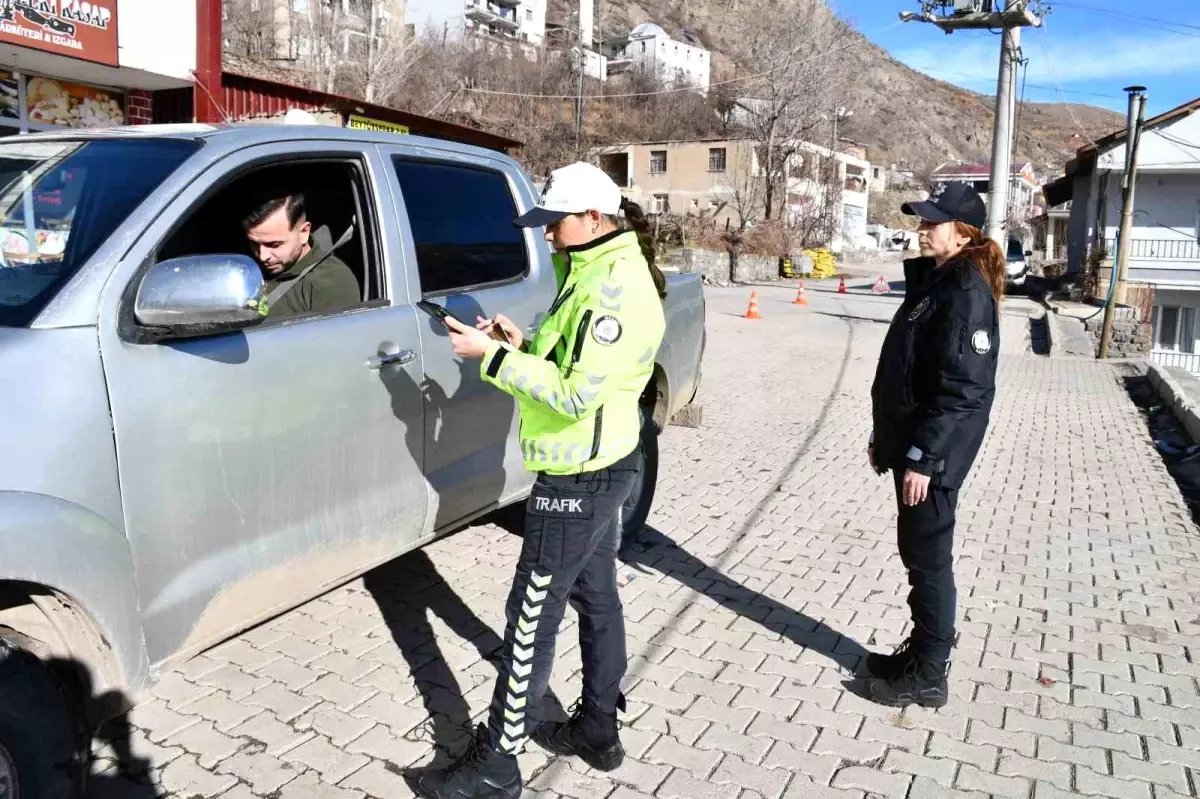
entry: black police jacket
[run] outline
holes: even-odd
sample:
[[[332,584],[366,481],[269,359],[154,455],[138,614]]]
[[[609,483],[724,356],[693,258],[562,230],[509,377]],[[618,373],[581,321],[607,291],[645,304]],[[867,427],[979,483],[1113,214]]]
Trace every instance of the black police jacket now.
[[[984,277],[964,258],[937,268],[931,257],[905,260],[906,297],[890,325],[882,350],[872,390],[874,431],[872,440],[877,467],[901,471],[907,468],[931,476],[933,486],[960,488],[977,455],[988,425],[994,395],[999,341],[999,307]]]

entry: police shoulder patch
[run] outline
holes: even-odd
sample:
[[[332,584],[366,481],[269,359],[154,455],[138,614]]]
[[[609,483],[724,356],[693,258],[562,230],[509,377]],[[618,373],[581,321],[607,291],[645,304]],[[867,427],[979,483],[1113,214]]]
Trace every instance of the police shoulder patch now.
[[[974,352],[980,355],[987,354],[990,350],[992,345],[990,335],[987,330],[979,329],[972,334],[971,341],[971,345]]]
[[[600,344],[608,346],[614,344],[619,340],[623,332],[621,324],[614,316],[608,315],[603,315],[596,319],[592,326],[591,335]]]

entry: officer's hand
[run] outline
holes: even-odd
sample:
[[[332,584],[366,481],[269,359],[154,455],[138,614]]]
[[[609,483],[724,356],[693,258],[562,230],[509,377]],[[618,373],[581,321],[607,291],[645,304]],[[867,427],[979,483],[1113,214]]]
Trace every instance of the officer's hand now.
[[[476,328],[492,337],[494,328],[499,327],[506,337],[508,342],[519,350],[523,345],[523,334],[520,328],[508,318],[502,314],[497,314],[492,321],[478,316]]]
[[[906,506],[917,506],[927,498],[930,481],[930,477],[913,471],[910,469],[905,472],[903,483],[903,499]]]
[[[481,359],[491,344],[492,340],[489,335],[479,330],[464,325],[452,317],[446,317],[443,321],[449,332],[449,337],[455,354],[464,359]]]

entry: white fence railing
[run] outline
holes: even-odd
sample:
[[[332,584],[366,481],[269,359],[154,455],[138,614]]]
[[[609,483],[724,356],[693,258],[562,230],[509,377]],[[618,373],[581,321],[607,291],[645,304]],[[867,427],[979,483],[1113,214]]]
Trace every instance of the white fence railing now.
[[[1200,375],[1200,354],[1166,351],[1153,351],[1149,357],[1153,362],[1163,366],[1176,367],[1184,369],[1194,374]]]

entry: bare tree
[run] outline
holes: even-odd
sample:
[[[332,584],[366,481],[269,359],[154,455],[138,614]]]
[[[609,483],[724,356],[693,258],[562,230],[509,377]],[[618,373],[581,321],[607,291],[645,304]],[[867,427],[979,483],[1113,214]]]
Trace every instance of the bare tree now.
[[[788,164],[804,137],[810,136],[837,103],[849,79],[840,51],[850,39],[851,30],[833,15],[821,0],[781,0],[778,12],[767,15],[741,15],[735,23],[740,29],[729,39],[736,44],[731,55],[741,71],[758,76],[742,84],[745,98],[739,103],[746,127],[759,146],[764,194],[764,212],[767,219],[782,217],[786,204]]]

